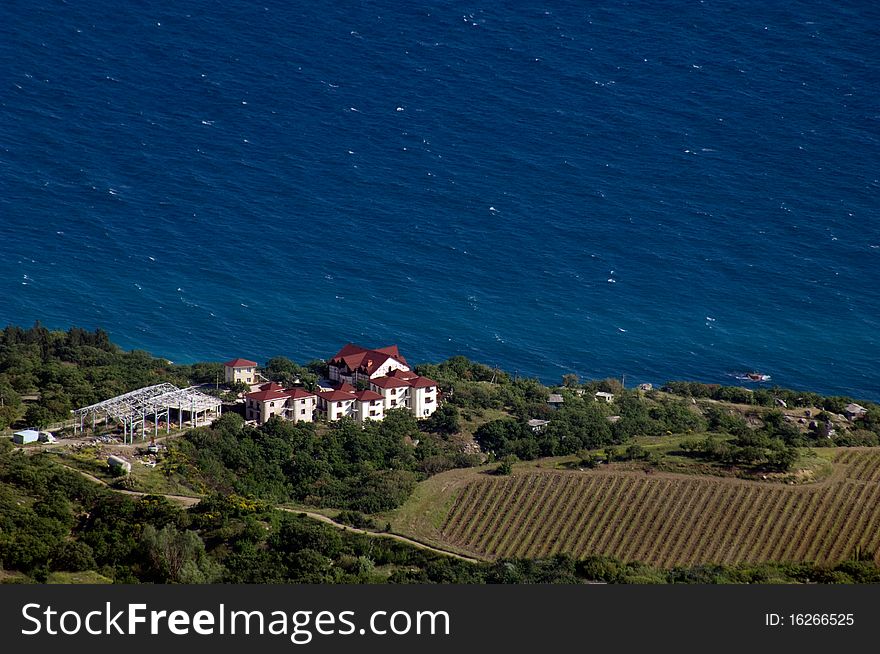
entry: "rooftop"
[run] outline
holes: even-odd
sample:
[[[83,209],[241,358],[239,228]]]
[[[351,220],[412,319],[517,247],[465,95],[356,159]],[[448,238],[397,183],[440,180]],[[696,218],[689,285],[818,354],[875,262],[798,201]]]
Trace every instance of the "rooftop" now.
[[[255,367],[258,365],[256,362],[241,358],[236,358],[231,360],[224,363],[224,367],[238,368]]]
[[[357,399],[362,402],[367,401],[382,400],[383,396],[373,391],[369,390],[364,390],[353,394]]]
[[[260,402],[265,402],[267,401],[284,399],[285,400],[289,397],[289,393],[286,391],[278,389],[278,390],[272,389],[274,390],[262,390],[246,394],[245,397],[248,399]]]
[[[339,365],[343,364],[351,370],[361,369],[370,374],[379,369],[390,357],[407,366],[405,358],[400,355],[398,347],[394,345],[376,349],[365,348],[355,344],[349,343],[340,350],[335,356],[330,359],[330,364]]]
[[[351,401],[356,398],[353,393],[337,390],[331,391],[319,391],[315,394],[327,401],[333,402],[338,401]]]
[[[849,403],[845,408],[845,412],[852,413],[866,413],[867,409],[859,404],[853,403]]]

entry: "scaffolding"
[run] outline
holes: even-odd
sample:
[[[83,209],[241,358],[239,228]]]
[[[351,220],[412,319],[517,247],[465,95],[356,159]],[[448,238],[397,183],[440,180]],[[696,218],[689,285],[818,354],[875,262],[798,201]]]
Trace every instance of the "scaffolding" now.
[[[184,413],[188,413],[190,426],[198,427],[202,416],[201,424],[207,424],[210,412],[219,415],[223,412],[221,399],[204,394],[193,387],[181,389],[169,383],[146,387],[78,409],[74,412],[78,419],[74,424],[74,433],[84,433],[86,419],[91,416],[93,432],[100,420],[108,425],[111,421],[122,424],[123,430],[123,442],[134,442],[136,430],[138,425],[142,441],[146,439],[146,422],[148,417],[153,418],[154,436],[158,436],[160,420],[164,418],[166,433],[171,431],[171,409],[176,410],[180,430],[184,425]]]

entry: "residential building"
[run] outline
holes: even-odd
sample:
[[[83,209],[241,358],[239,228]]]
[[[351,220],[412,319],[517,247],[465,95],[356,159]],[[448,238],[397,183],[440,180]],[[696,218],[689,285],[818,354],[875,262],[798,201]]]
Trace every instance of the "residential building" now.
[[[356,398],[354,393],[346,390],[333,390],[329,391],[317,391],[318,403],[318,408],[323,418],[330,422],[335,422],[342,418],[347,417],[356,418],[355,414],[356,410],[355,404]]]
[[[318,399],[316,393],[300,387],[287,390],[289,394],[288,398],[286,418],[294,422],[314,422]]]
[[[550,394],[547,401],[550,406],[555,409],[561,408],[564,403],[564,399],[562,395],[557,393],[553,393],[555,394]]]
[[[245,419],[262,424],[275,415],[287,420],[313,422],[319,417],[330,422],[349,417],[361,423],[372,420],[382,421],[389,409],[406,408],[418,418],[427,418],[436,411],[439,400],[439,389],[436,381],[412,372],[396,345],[373,350],[349,343],[339,351],[328,363],[329,380],[319,382],[318,390],[314,392],[299,388],[285,388],[280,384],[272,382],[253,387],[254,391],[245,395]],[[238,359],[227,363],[227,370],[247,370],[248,361]],[[257,377],[255,366],[251,371],[254,381]]]
[[[286,420],[312,422],[318,401],[317,395],[303,388],[284,389],[279,383],[271,382],[260,386],[258,390],[245,395],[245,418],[260,424],[267,422],[271,417],[276,416]]]
[[[354,394],[355,398],[355,417],[361,423],[372,420],[380,421],[384,419],[384,400],[383,396],[371,390],[362,390]]]
[[[399,352],[398,347],[394,345],[376,349],[369,349],[349,342],[337,354],[328,361],[328,373],[331,381],[343,381],[353,384],[359,381],[368,381],[388,374],[396,370],[410,371],[410,369],[405,359]]]
[[[236,358],[224,363],[225,375],[225,383],[231,383],[240,382],[251,385],[257,382],[257,375],[256,371],[257,363],[252,361],[240,358]]]
[[[550,422],[549,420],[537,419],[530,419],[527,423],[529,428],[535,433],[541,433],[544,429]]]
[[[408,408],[418,418],[427,418],[436,411],[438,404],[438,389],[437,382],[429,378],[420,376],[412,371],[397,369],[387,375],[374,378],[370,382],[371,389],[382,396],[385,410],[396,408]]]
[[[602,401],[608,403],[612,403],[614,399],[614,394],[609,392],[597,391],[595,394],[595,399],[598,401]]]

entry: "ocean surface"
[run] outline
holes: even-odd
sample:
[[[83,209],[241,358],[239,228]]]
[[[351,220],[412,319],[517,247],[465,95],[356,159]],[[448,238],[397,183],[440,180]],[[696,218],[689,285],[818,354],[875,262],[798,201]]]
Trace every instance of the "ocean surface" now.
[[[117,343],[183,362],[285,355],[300,361],[332,355],[347,340],[377,347],[396,342],[411,361],[433,361],[458,354],[551,382],[570,371],[591,378],[626,375],[627,383],[689,379],[734,383],[733,373],[758,370],[780,385],[880,400],[880,4],[865,2],[425,2],[375,2],[4,0],[0,5],[0,324],[105,327]]]

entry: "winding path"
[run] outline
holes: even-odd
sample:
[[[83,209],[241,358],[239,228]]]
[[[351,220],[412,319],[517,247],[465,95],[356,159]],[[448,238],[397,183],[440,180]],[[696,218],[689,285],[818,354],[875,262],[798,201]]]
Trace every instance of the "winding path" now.
[[[473,563],[483,563],[483,560],[438,548],[401,535],[387,532],[377,532],[338,523],[327,516],[322,514],[306,510],[276,506],[275,509],[295,514],[303,514],[310,518],[332,526],[342,531],[366,535],[373,537],[384,538],[397,541],[413,547]],[[84,471],[75,468],[59,461],[60,465],[83,476],[93,482],[106,487],[115,492],[131,496],[142,497],[150,495],[163,497],[188,508],[198,504],[201,498],[195,497],[117,489],[110,486],[107,482]]]

